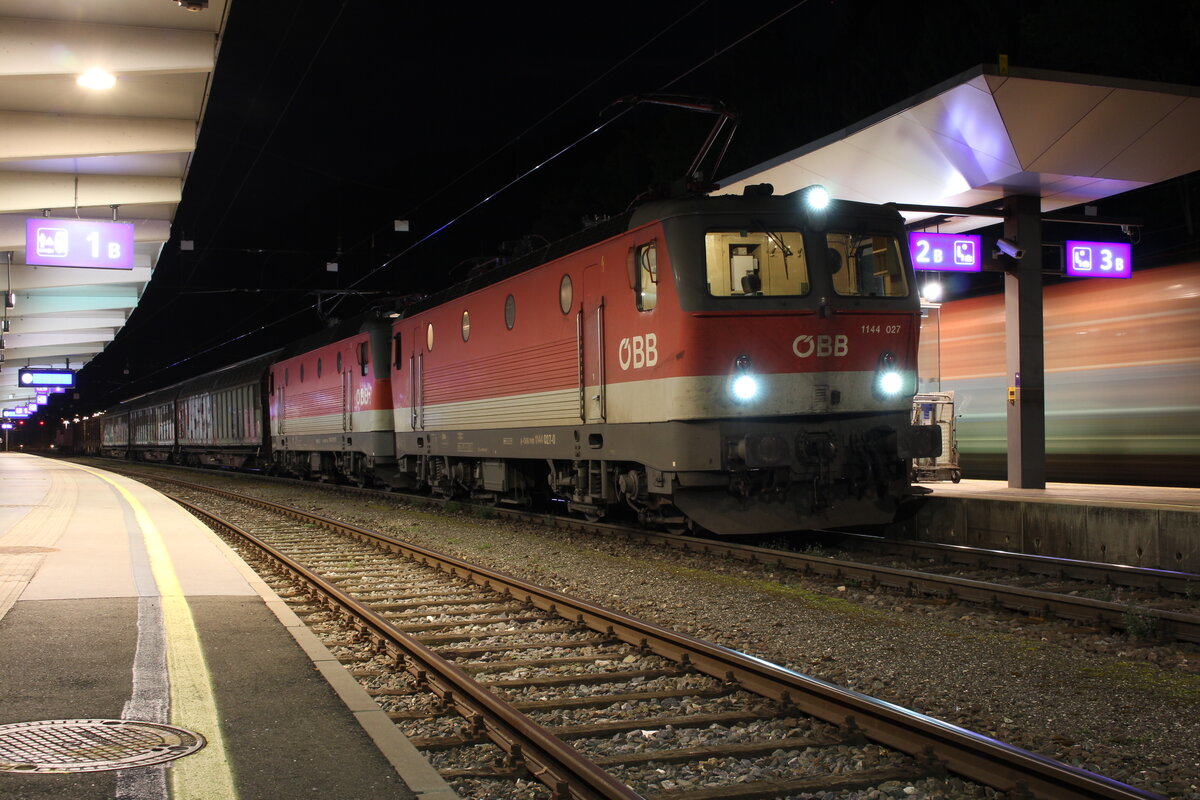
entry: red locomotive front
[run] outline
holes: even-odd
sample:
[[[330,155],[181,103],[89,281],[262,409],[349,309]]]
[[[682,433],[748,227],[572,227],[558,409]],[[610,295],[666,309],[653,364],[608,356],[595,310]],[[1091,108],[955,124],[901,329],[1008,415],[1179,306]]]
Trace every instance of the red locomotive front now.
[[[295,345],[271,364],[268,382],[270,441],[275,468],[287,473],[364,484],[387,475],[394,464],[389,359],[388,323],[370,319],[362,322],[352,322]]]
[[[908,459],[937,451],[936,432],[908,424],[914,390],[919,306],[897,212],[865,204],[834,202],[819,211],[806,205],[807,195],[684,198],[647,204],[617,222],[622,232],[534,266],[516,265],[484,287],[447,293],[412,311],[392,328],[401,346],[393,371],[398,461],[408,481],[447,493],[466,492],[504,502],[524,502],[546,493],[587,516],[602,516],[617,505],[635,510],[641,519],[735,534],[887,522],[908,490]]]

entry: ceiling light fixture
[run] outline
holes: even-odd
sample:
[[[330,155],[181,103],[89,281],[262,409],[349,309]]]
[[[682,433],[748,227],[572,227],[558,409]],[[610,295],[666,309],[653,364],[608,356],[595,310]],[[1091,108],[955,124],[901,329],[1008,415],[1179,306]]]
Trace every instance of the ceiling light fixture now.
[[[92,68],[77,77],[77,84],[85,88],[97,90],[106,90],[112,88],[116,82],[115,76],[104,70],[97,68]]]

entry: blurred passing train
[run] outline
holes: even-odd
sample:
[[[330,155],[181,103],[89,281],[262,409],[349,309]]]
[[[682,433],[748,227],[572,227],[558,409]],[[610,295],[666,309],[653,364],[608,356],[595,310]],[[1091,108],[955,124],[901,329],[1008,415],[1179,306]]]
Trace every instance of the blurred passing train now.
[[[937,427],[910,425],[919,335],[919,299],[898,213],[885,207],[842,201],[819,203],[819,187],[779,197],[762,185],[742,196],[694,197],[651,202],[536,254],[407,307],[122,404],[99,419],[98,449],[114,457],[258,468],[330,480],[408,488],[515,505],[547,499],[592,518],[625,508],[642,520],[674,527],[696,526],[725,535],[889,522],[910,488],[909,462],[940,450]]]
[[[1128,280],[1079,279],[1045,287],[1044,300],[1047,480],[1055,481],[1200,487],[1200,262],[1138,271]],[[922,333],[921,356],[922,391],[936,390],[939,363],[942,390],[955,390],[958,444],[964,476],[1003,479],[1006,475],[1006,390],[1003,295],[953,301],[940,307],[940,320],[929,318]]]

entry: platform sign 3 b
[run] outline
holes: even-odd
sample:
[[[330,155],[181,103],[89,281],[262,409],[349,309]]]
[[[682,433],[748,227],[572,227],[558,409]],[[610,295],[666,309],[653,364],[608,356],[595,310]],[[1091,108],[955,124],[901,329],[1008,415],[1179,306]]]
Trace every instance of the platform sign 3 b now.
[[[1124,243],[1080,241],[1068,240],[1065,244],[1065,259],[1066,275],[1075,277],[1130,278],[1132,273],[1131,252],[1131,244]]]
[[[31,265],[119,269],[134,269],[134,224],[93,220],[71,219],[26,218],[26,263]]]

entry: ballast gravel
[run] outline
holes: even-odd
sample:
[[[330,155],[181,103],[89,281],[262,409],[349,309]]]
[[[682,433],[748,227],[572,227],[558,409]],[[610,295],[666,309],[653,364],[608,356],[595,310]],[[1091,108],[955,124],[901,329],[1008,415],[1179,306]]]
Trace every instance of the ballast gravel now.
[[[379,531],[742,651],[1149,791],[1182,800],[1200,800],[1200,647],[1146,642],[1113,633],[1041,619],[993,613],[978,607],[869,591],[769,567],[462,513],[449,514],[412,507],[402,502],[254,482],[254,494]],[[992,796],[953,778],[892,783],[864,793],[821,792],[797,797],[907,798]],[[663,787],[697,785],[674,768],[637,777]],[[680,699],[680,713],[729,710],[731,697],[693,701]],[[469,781],[459,785],[464,794],[487,797],[487,782]],[[547,714],[546,724],[578,724],[573,711]],[[788,772],[790,754],[764,766],[766,773]],[[411,725],[410,735],[446,735]],[[526,796],[545,797],[534,783]]]

